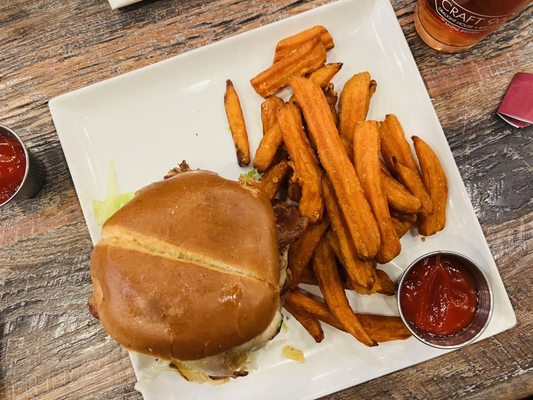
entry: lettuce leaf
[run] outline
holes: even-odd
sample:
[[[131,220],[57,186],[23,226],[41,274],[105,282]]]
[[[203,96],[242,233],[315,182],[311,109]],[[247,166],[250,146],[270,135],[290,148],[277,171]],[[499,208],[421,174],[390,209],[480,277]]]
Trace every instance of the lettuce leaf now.
[[[102,225],[117,211],[134,197],[134,192],[119,193],[117,175],[113,161],[110,166],[108,175],[107,194],[104,200],[92,200],[93,211],[97,225]]]

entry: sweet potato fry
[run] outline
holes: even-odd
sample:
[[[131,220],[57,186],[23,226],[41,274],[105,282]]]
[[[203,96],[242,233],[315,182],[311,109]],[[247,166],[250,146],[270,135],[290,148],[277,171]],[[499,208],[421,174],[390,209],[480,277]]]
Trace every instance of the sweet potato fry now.
[[[346,139],[346,144],[349,146],[348,153],[351,159],[352,155],[351,148],[353,144],[353,128],[356,123],[365,119],[368,112],[371,97],[375,91],[377,85],[375,81],[371,80],[370,72],[362,72],[354,75],[347,81],[341,93],[339,106],[340,110],[339,115],[339,132],[342,138]]]
[[[318,84],[322,89],[326,89],[330,83],[331,79],[339,72],[343,65],[343,63],[329,63],[318,69],[310,74],[308,78]]]
[[[322,239],[315,250],[314,256],[312,261],[313,269],[317,278],[319,285],[325,300],[330,310],[346,329],[351,334],[357,339],[367,346],[373,346],[378,344],[370,338],[361,325],[350,307],[344,291],[343,286],[335,261],[335,255],[326,240]]]
[[[382,186],[379,157],[380,150],[379,123],[375,121],[360,121],[354,125],[354,159],[355,167],[366,197],[369,202],[377,222],[381,239],[381,245],[379,250],[375,257],[376,262],[383,264],[389,262],[400,253],[401,245],[391,221],[387,201]]]
[[[338,95],[334,88],[334,84],[330,84],[324,89],[324,93],[334,119],[335,124],[337,124],[338,120],[338,118],[336,106],[338,98]]]
[[[265,98],[273,95],[288,84],[291,77],[304,75],[312,72],[323,66],[326,60],[326,49],[318,37],[304,43],[286,57],[282,58],[267,69],[251,79],[251,83],[255,91],[260,95]]]
[[[340,234],[333,230],[329,230],[326,235],[327,240],[344,269],[349,283],[348,288],[355,286],[363,288],[367,290],[372,290],[375,285],[375,264],[373,260],[362,260],[358,258],[349,241],[338,239],[343,236],[345,231],[340,230]],[[360,283],[363,275],[363,285]]]
[[[289,165],[288,161],[282,161],[271,168],[262,175],[259,185],[259,189],[265,193],[271,201],[275,197],[284,181],[286,177],[289,170]]]
[[[329,221],[325,218],[317,224],[310,224],[297,241],[290,246],[288,254],[288,273],[286,285],[291,289],[294,289],[299,283],[302,274],[310,262],[316,247],[329,226]]]
[[[227,79],[226,82],[226,89],[224,97],[224,103],[227,117],[235,148],[239,166],[243,167],[249,165],[250,161],[250,152],[248,136],[240,102],[236,91],[231,80]]]
[[[434,208],[432,200],[424,185],[424,184],[417,170],[413,170],[402,163],[393,158],[394,169],[400,181],[412,194],[420,200],[421,206],[419,213],[424,216],[428,216],[434,213]]]
[[[414,222],[406,220],[402,220],[397,218],[393,216],[391,216],[391,220],[394,227],[396,233],[399,238],[403,237],[409,230],[414,224]]]
[[[411,335],[409,331],[405,326],[399,317],[358,313],[356,314],[364,328],[368,333],[371,338],[378,342],[382,342],[394,340],[403,340],[409,338]]]
[[[371,338],[378,342],[394,340],[401,340],[410,337],[409,332],[399,317],[383,316],[379,315],[356,313],[363,327],[369,334]],[[340,330],[346,331],[343,326],[336,318],[328,308],[327,305],[300,291],[297,291],[288,293],[285,299],[285,304],[290,303],[293,308],[301,312],[306,313]]]
[[[391,296],[395,294],[395,284],[387,274],[383,270],[377,269],[375,271],[376,275],[375,284],[370,290],[360,286],[351,281],[347,281],[346,286],[347,289],[356,291],[358,293],[364,295],[370,295],[376,293],[382,294],[386,295]]]
[[[260,172],[264,172],[271,166],[275,159],[277,153],[283,143],[283,139],[281,131],[277,122],[275,122],[262,138],[254,156],[253,163],[254,168]]]
[[[398,119],[394,114],[388,114],[385,119],[381,124],[380,130],[381,150],[385,163],[390,171],[395,171],[393,158],[414,171],[418,172],[417,166],[411,152],[409,144],[406,139],[403,128]]]
[[[359,256],[366,259],[374,257],[380,246],[380,237],[376,221],[362,190],[353,165],[344,149],[324,94],[317,84],[307,79],[299,77],[293,77],[290,83],[299,104],[303,112],[309,132],[316,146],[320,160],[331,182],[338,200],[351,237]]]
[[[327,29],[322,26],[316,26],[279,41],[276,46],[274,58],[274,63],[280,60],[299,47],[306,42],[310,41],[315,38],[319,38],[326,50],[330,49],[334,47],[334,41]]]
[[[286,148],[291,158],[291,165],[294,171],[293,179],[296,179],[302,188],[302,193],[298,208],[302,216],[308,217],[312,223],[321,218],[324,208],[324,204],[321,193],[321,187],[322,173],[317,156],[314,152],[304,131],[303,125],[300,112],[297,106],[291,103],[287,103],[278,110],[278,124],[280,128]]]
[[[421,207],[421,203],[419,199],[411,194],[405,187],[389,174],[381,170],[380,174],[384,192],[389,206],[393,209],[399,212],[409,214],[414,214],[420,211]]]
[[[338,243],[339,252],[343,257],[339,259],[343,264],[345,270],[351,281],[355,282],[361,286],[370,289],[374,284],[375,278],[373,261],[369,260],[360,260],[354,245],[347,227],[343,218],[341,210],[330,183],[328,179],[323,179],[323,195],[333,231],[331,241],[335,241],[334,245]]]
[[[285,304],[284,307],[306,330],[315,340],[319,344],[324,338],[324,333],[322,328],[317,318],[307,313],[302,312],[297,310],[293,306],[289,304]]]
[[[268,130],[274,125],[277,119],[277,110],[284,104],[283,100],[278,97],[274,96],[269,96],[261,105],[261,119],[262,123],[263,135],[265,135]]]
[[[286,293],[284,306],[288,305],[297,311],[311,315],[316,318],[338,329],[346,332],[347,331],[343,324],[339,322],[335,316],[332,313],[326,304],[299,290]]]
[[[446,208],[448,192],[447,185],[447,179],[440,162],[438,158],[430,146],[417,136],[413,136],[412,139],[414,143],[416,153],[421,167],[424,184],[431,197],[434,207],[434,213],[429,216],[421,216],[418,222],[418,230],[421,235],[431,235],[443,229],[446,222]]]

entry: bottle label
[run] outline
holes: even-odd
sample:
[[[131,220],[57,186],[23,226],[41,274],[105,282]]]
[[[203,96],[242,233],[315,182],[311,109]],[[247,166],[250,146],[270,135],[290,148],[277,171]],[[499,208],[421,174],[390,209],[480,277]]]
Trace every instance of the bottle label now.
[[[430,0],[428,2],[439,16],[445,20],[448,25],[462,32],[469,33],[478,33],[488,31],[492,31],[510,17],[510,15],[489,16],[473,12],[463,7],[453,0]]]

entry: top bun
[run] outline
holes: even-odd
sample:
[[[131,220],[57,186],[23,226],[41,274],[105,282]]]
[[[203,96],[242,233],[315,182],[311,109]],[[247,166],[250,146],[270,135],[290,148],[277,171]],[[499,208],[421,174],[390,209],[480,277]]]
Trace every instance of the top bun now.
[[[179,174],[170,179],[152,184],[139,191],[136,196],[104,224],[101,241],[95,246],[91,261],[91,274],[96,305],[101,322],[111,337],[128,349],[163,359],[196,360],[225,352],[254,338],[265,331],[279,310],[279,287],[280,271],[275,219],[269,200],[261,193],[252,191],[210,172],[195,171]]]

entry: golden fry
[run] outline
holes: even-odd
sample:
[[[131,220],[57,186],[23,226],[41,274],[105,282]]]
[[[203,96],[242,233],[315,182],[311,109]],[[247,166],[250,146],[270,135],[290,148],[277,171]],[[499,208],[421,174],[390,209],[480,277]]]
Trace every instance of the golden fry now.
[[[250,161],[250,152],[248,136],[242,110],[238,96],[231,80],[227,79],[226,82],[226,89],[224,97],[224,103],[227,117],[235,147],[239,166],[243,167],[249,165]]]
[[[268,130],[276,123],[277,119],[277,110],[284,104],[283,100],[278,97],[274,96],[269,96],[261,105],[261,119],[262,123],[263,135],[265,135]]]
[[[412,137],[414,143],[415,149],[421,168],[424,184],[431,197],[434,207],[434,211],[432,215],[428,216],[421,216],[418,222],[418,230],[421,235],[431,235],[443,229],[446,222],[446,208],[448,192],[447,185],[447,179],[440,162],[438,158],[430,146],[417,136]]]
[[[254,168],[260,172],[264,172],[271,166],[275,159],[277,153],[283,143],[283,139],[281,131],[277,122],[275,122],[262,138],[254,156],[253,163]]]
[[[329,308],[333,314],[342,324],[350,334],[367,346],[373,346],[378,344],[370,338],[361,325],[352,310],[346,297],[342,282],[335,261],[335,255],[326,240],[322,239],[317,246],[312,262],[314,272],[319,284],[320,289]]]
[[[384,192],[389,206],[396,211],[407,214],[415,214],[421,210],[421,203],[419,199],[411,194],[405,187],[390,175],[382,170],[380,174]]]
[[[325,217],[322,221],[316,224],[310,224],[301,236],[290,246],[288,254],[288,273],[286,285],[291,289],[294,289],[300,281],[303,272],[310,262],[316,247],[329,226],[329,222]]]
[[[308,78],[316,83],[323,89],[327,88],[330,83],[331,79],[339,72],[343,65],[343,63],[329,63],[318,69],[310,74]]]
[[[287,103],[278,110],[278,124],[280,128],[286,148],[291,158],[291,165],[294,171],[293,179],[296,179],[302,188],[302,193],[298,208],[301,215],[309,218],[311,222],[315,222],[321,218],[324,208],[324,204],[321,193],[321,189],[322,171],[320,167],[318,159],[314,152],[304,131],[303,125],[300,112],[297,106],[291,103]]]
[[[306,42],[313,40],[315,38],[319,38],[326,50],[330,49],[334,47],[334,41],[327,29],[322,26],[316,26],[281,40],[277,43],[273,63],[277,62],[302,45]]]
[[[320,160],[332,184],[353,242],[360,257],[365,258],[373,258],[380,247],[380,237],[376,221],[362,190],[353,165],[344,149],[324,94],[318,85],[310,80],[299,77],[293,77],[291,83],[297,101],[303,112],[309,132],[316,146]]]
[[[260,95],[265,98],[275,94],[281,89],[289,84],[289,78],[296,76],[301,76],[314,71],[323,66],[326,60],[326,50],[319,38],[315,38],[307,41],[286,57],[276,62],[267,69],[251,79],[251,83],[255,91]]]
[[[287,311],[291,313],[294,318],[300,323],[315,340],[319,344],[324,338],[324,333],[322,328],[317,318],[313,316],[303,312],[299,311],[289,304],[285,304],[284,307]]]
[[[417,171],[410,168],[395,159],[394,160],[394,168],[399,179],[404,186],[415,196],[421,201],[421,208],[419,212],[421,215],[426,216],[433,214],[434,210],[432,199],[427,191],[421,178]]]
[[[365,120],[368,111],[371,98],[376,89],[376,82],[372,80],[369,72],[363,72],[354,75],[347,81],[341,93],[339,106],[340,110],[339,115],[340,120],[339,125],[339,133],[349,147],[347,150],[351,159],[353,153],[351,150],[353,143],[353,128],[357,122]]]
[[[415,171],[419,171],[411,153],[409,144],[406,139],[403,128],[398,119],[394,114],[388,114],[383,122],[382,122],[380,131],[381,147],[382,154],[389,171],[395,171],[394,164],[394,159],[399,162]]]
[[[386,197],[383,191],[381,177],[379,156],[380,150],[379,123],[375,121],[362,121],[355,124],[354,129],[354,150],[355,154],[354,158],[356,171],[367,199],[370,204],[378,225],[381,239],[381,245],[379,250],[375,257],[376,262],[383,264],[389,262],[400,253],[401,246],[391,221]]]
[[[378,342],[394,340],[401,340],[410,337],[409,332],[399,317],[393,317],[369,314],[355,313],[356,316],[371,338]],[[296,291],[287,293],[285,300],[285,304],[290,304],[294,309],[312,316],[340,330],[347,331],[344,327],[331,312],[327,305],[300,291]]]
[[[288,161],[282,161],[271,168],[267,172],[263,174],[259,183],[259,189],[268,196],[271,201],[274,198],[278,192],[286,177],[289,170],[289,165]]]

